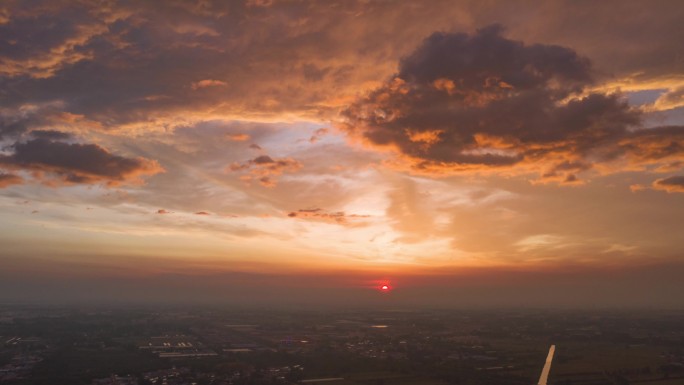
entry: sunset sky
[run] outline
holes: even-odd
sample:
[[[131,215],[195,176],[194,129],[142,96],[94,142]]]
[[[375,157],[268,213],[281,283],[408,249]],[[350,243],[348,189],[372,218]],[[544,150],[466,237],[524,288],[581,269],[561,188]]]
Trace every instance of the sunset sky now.
[[[322,302],[461,305],[684,306],[684,65],[684,6],[681,1],[306,1],[9,1],[0,2],[0,301],[142,300]],[[374,290],[385,282],[393,284],[390,294]]]

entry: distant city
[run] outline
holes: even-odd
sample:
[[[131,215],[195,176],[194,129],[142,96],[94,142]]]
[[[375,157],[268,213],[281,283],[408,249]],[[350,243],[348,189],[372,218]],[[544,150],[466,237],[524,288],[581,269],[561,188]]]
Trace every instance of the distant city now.
[[[49,307],[3,306],[0,311],[0,384],[99,385],[198,385],[295,384],[356,385],[537,384],[551,344],[555,345],[555,355],[548,377],[548,385],[580,384],[590,385],[607,384],[673,385],[684,383],[684,312],[581,312],[528,310],[524,311],[392,311],[285,311],[226,308],[182,309],[84,309]]]

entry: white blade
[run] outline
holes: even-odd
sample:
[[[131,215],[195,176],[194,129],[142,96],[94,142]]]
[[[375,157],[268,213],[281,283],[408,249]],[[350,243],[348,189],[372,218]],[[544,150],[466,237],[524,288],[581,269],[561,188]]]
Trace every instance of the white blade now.
[[[548,376],[550,371],[551,365],[553,358],[555,350],[555,345],[551,345],[546,361],[539,380],[537,385],[547,385]]]

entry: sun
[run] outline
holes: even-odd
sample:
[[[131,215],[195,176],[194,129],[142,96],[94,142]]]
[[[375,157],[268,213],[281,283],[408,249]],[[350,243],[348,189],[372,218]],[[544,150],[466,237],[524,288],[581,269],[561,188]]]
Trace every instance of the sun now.
[[[395,285],[389,279],[383,278],[385,279],[378,279],[368,282],[366,287],[374,291],[379,292],[384,294],[392,292],[395,290]]]

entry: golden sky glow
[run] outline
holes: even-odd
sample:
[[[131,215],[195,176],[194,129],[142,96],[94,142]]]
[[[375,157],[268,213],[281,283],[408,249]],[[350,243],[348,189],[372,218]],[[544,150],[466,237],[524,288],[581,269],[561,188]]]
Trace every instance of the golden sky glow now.
[[[637,2],[325,1],[209,1],[112,2],[5,1],[0,3],[0,279],[5,278],[5,293],[27,290],[26,299],[46,295],[36,282],[43,280],[53,290],[71,279],[91,287],[116,287],[120,279],[146,287],[190,287],[225,276],[229,282],[191,292],[199,298],[215,286],[235,297],[240,289],[274,276],[266,287],[366,288],[374,280],[392,280],[393,294],[412,286],[406,301],[419,301],[427,287],[480,287],[483,301],[498,302],[481,284],[529,294],[559,273],[557,292],[569,304],[580,304],[564,289],[575,284],[591,303],[587,283],[601,276],[612,283],[604,300],[627,299],[656,281],[665,283],[635,301],[645,303],[682,284],[668,281],[684,258],[684,84],[683,7],[679,1]],[[628,283],[642,268],[650,277],[632,287]],[[529,303],[548,303],[549,298],[532,295]],[[463,303],[478,302],[459,294]]]

